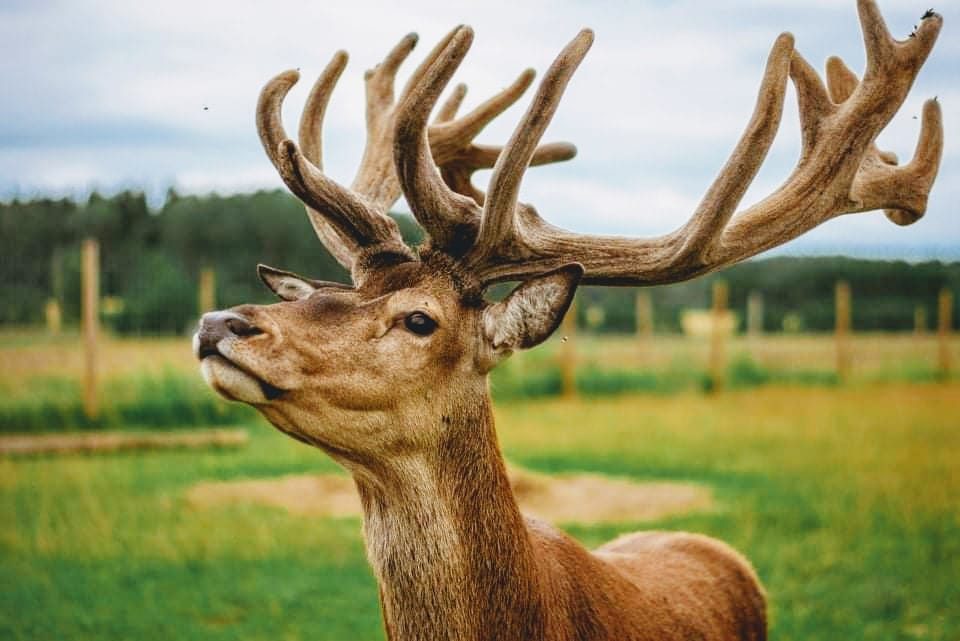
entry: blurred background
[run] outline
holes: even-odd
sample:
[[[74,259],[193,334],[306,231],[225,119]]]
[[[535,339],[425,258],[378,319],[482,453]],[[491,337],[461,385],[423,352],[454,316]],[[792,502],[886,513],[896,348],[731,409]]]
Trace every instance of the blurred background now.
[[[325,132],[325,167],[346,183],[364,142],[361,70],[373,66],[406,31],[419,30],[422,42],[402,71],[407,74],[444,31],[464,20],[475,26],[478,41],[457,77],[470,85],[466,109],[501,89],[529,64],[540,71],[580,26],[594,26],[598,40],[569,90],[547,137],[579,143],[577,160],[528,172],[522,196],[554,224],[589,233],[662,234],[683,223],[732,147],[751,110],[767,50],[779,31],[790,29],[814,66],[832,53],[863,69],[854,3],[771,2],[756,3],[646,3],[466,5],[414,2],[398,8],[286,3],[264,8],[174,2],[155,8],[108,2],[5,3],[0,9],[0,33],[15,56],[0,64],[0,83],[17,88],[0,107],[0,629],[2,638],[380,639],[376,585],[366,566],[358,515],[295,509],[255,498],[285,488],[294,504],[308,499],[292,481],[344,476],[320,453],[275,432],[252,409],[220,400],[201,381],[189,338],[202,311],[272,300],[253,270],[258,261],[316,278],[346,281],[346,275],[318,243],[299,203],[283,189],[259,146],[252,120],[256,92],[273,73],[303,65],[305,87],[335,50],[344,46],[355,56],[333,98]],[[960,394],[958,172],[958,145],[948,132],[943,164],[925,219],[908,228],[894,227],[879,213],[842,217],[772,253],[689,283],[647,289],[582,287],[563,326],[548,343],[505,361],[490,379],[504,452],[512,464],[555,478],[582,472],[639,482],[695,484],[711,497],[706,503],[643,519],[630,511],[606,520],[568,518],[561,526],[589,546],[637,528],[688,529],[728,540],[754,562],[770,596],[773,638],[960,639]],[[946,30],[901,112],[878,142],[910,158],[922,99],[939,94],[948,128],[960,99],[953,71],[960,62],[959,42]],[[762,199],[790,172],[799,149],[795,107],[788,104],[780,136],[744,204]],[[906,35],[926,7],[894,1],[880,3],[893,33]],[[482,142],[503,142],[521,113],[515,106],[483,133]],[[411,245],[421,236],[401,201],[393,214]],[[198,500],[197,489],[227,487],[230,500]],[[306,88],[298,87],[287,101],[293,123]]]

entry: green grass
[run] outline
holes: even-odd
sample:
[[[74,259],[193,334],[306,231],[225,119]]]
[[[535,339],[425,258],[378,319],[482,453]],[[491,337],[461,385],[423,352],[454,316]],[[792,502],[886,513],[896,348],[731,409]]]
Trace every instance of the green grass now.
[[[498,408],[498,425],[507,458],[540,471],[584,470],[643,479],[691,480],[711,485],[719,503],[714,511],[624,527],[575,527],[571,533],[591,546],[633,527],[678,528],[708,533],[734,544],[754,562],[770,596],[774,639],[960,639],[960,466],[956,465],[960,451],[960,384],[951,384],[836,387],[771,385],[713,396],[691,393],[504,404]],[[255,506],[191,507],[183,492],[198,481],[337,470],[322,454],[279,434],[257,421],[251,428],[251,444],[242,450],[131,453],[102,456],[34,457],[0,461],[0,639],[382,639],[375,584],[364,560],[359,521],[295,517],[276,509]]]
[[[589,363],[577,369],[575,379],[578,394],[587,397],[598,397],[640,393],[657,394],[671,394],[693,391],[713,392],[718,386],[707,370],[682,362],[676,362],[665,368],[656,370],[616,367],[601,367],[594,363]],[[511,367],[509,363],[495,370],[492,375],[492,390],[495,399],[505,401],[542,398],[561,395],[562,389],[562,375],[559,367],[549,360],[540,362],[534,368],[526,364],[523,368]],[[724,377],[724,385],[736,389],[748,388],[774,384],[833,386],[840,382],[834,372],[814,369],[772,370],[762,366],[743,353],[731,359]],[[886,372],[872,382],[889,383],[901,381],[930,382],[938,379],[916,375],[913,370],[906,369]]]
[[[26,433],[111,428],[169,428],[231,424],[254,417],[254,410],[239,404],[227,403],[214,395],[198,375],[181,373],[168,368],[157,374],[144,374],[106,380],[100,395],[100,414],[95,418],[88,418],[84,412],[81,383],[77,379],[62,377],[33,378],[25,392],[16,393],[6,389],[0,382],[0,432]]]

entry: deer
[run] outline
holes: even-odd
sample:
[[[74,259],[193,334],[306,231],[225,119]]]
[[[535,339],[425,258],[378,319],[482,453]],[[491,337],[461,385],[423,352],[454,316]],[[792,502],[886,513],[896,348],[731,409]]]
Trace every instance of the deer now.
[[[790,33],[777,36],[766,62],[753,114],[734,150],[688,221],[671,233],[650,239],[579,234],[550,225],[533,206],[517,200],[526,168],[571,159],[577,150],[570,143],[540,143],[569,81],[593,42],[593,33],[585,28],[556,56],[510,139],[502,147],[475,144],[475,136],[531,86],[534,72],[525,70],[515,82],[465,115],[457,116],[467,88],[459,84],[441,105],[441,96],[472,43],[473,30],[459,25],[434,47],[395,97],[394,77],[418,40],[409,34],[365,76],[367,140],[359,170],[349,188],[323,172],[321,123],[332,91],[348,59],[339,51],[317,79],[302,114],[296,143],[284,131],[280,107],[299,74],[288,70],[265,84],[256,107],[256,124],[264,149],[288,189],[301,200],[320,242],[350,274],[351,284],[322,281],[259,264],[258,276],[280,301],[270,305],[243,305],[203,315],[193,345],[204,379],[220,396],[254,406],[276,429],[327,454],[351,474],[361,501],[364,545],[376,579],[386,637],[392,641],[510,639],[575,640],[766,639],[766,594],[747,559],[723,542],[695,533],[652,531],[626,534],[591,551],[548,524],[522,515],[512,492],[494,424],[488,374],[511,353],[539,345],[556,330],[580,284],[641,287],[683,281],[732,265],[792,239],[835,216],[881,209],[899,226],[922,218],[942,154],[942,117],[937,99],[925,101],[915,156],[904,165],[874,141],[903,103],[942,26],[942,17],[930,10],[907,40],[895,40],[873,0],[857,0],[867,61],[862,80],[837,57],[828,58],[824,80],[797,51]],[[799,101],[802,153],[783,185],[752,206],[736,211],[778,131],[789,78]],[[402,194],[426,238],[417,248],[406,245],[388,211]],[[517,283],[504,299],[487,300],[488,288],[497,283]],[[493,168],[486,192],[471,182],[476,170]]]

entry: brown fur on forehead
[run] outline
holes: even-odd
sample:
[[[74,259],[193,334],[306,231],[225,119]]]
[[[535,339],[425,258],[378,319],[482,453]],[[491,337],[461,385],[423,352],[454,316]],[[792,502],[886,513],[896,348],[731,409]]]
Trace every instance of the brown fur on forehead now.
[[[416,287],[428,287],[446,291],[452,291],[460,297],[462,303],[469,307],[478,307],[482,302],[481,286],[468,274],[463,273],[459,265],[447,255],[439,251],[423,250],[420,257],[420,261],[403,263],[373,272],[367,277],[359,291],[366,296],[376,297],[396,291]]]
[[[417,286],[424,281],[425,275],[421,262],[407,262],[372,272],[365,278],[358,290],[365,298],[375,298],[392,292]]]
[[[325,318],[344,317],[356,312],[357,307],[353,292],[344,292],[336,290],[331,290],[317,295],[312,295],[299,302],[300,308],[306,311],[311,318]]]

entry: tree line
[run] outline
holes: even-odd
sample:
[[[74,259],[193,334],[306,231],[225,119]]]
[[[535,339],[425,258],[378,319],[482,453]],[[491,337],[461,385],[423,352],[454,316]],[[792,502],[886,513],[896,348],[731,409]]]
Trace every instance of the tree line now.
[[[183,196],[171,190],[159,210],[151,210],[143,193],[127,191],[108,197],[94,193],[84,202],[46,198],[0,203],[0,325],[42,324],[46,302],[52,298],[60,301],[66,323],[78,323],[80,308],[80,242],[90,236],[101,244],[101,293],[105,298],[104,323],[121,334],[187,333],[196,321],[199,272],[208,266],[216,273],[216,301],[222,306],[272,300],[254,272],[259,261],[321,279],[347,281],[346,273],[317,241],[299,201],[280,190],[228,196]],[[678,331],[683,309],[709,307],[712,281],[722,277],[729,285],[731,309],[743,310],[750,292],[759,292],[764,300],[764,330],[828,331],[834,326],[833,293],[836,281],[847,280],[853,292],[853,327],[859,331],[913,329],[915,308],[923,307],[931,325],[936,317],[937,292],[948,286],[960,295],[960,263],[883,261],[836,257],[755,259],[701,279],[650,289],[657,331]],[[585,287],[578,296],[580,322],[598,331],[631,332],[635,325],[636,288]],[[416,245],[422,235],[411,218],[399,214],[396,218],[407,241]]]

